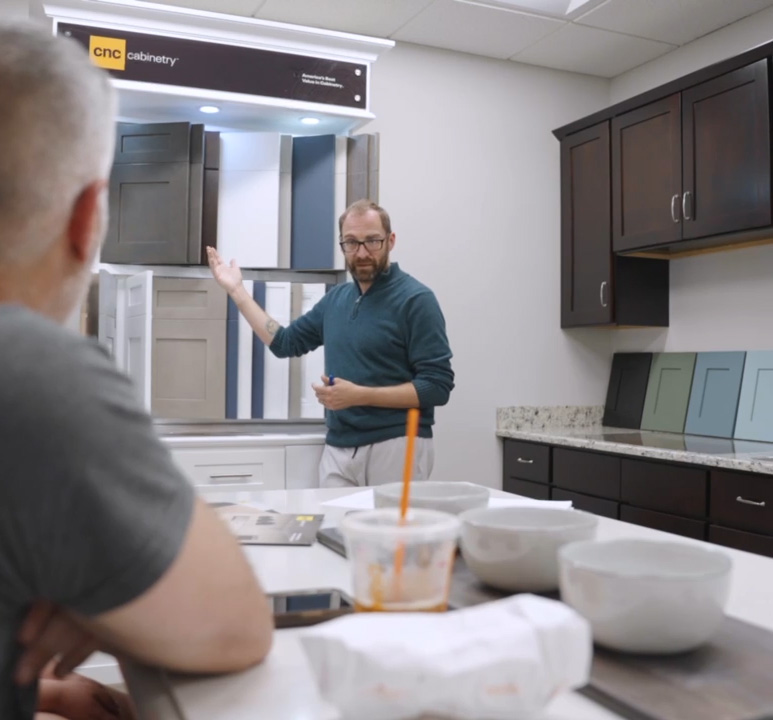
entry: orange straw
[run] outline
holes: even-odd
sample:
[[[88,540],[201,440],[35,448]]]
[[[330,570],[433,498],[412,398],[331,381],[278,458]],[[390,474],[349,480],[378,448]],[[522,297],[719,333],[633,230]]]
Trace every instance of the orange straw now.
[[[410,484],[412,476],[415,440],[418,431],[419,417],[419,410],[415,408],[408,408],[406,432],[407,437],[406,452],[403,476],[403,486],[400,509],[400,525],[405,523],[410,497]],[[397,548],[395,558],[395,583],[397,587],[402,570],[404,560],[405,546],[401,541]]]
[[[415,443],[415,439],[418,431],[419,417],[419,411],[416,407],[408,409],[406,434],[407,436],[406,453],[403,476],[403,485],[400,509],[401,511],[401,523],[404,523],[409,505],[410,493],[410,485],[412,474]]]

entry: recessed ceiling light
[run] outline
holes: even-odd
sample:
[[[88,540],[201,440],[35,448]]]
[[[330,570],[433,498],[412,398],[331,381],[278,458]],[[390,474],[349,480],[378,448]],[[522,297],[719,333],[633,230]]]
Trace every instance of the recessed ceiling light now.
[[[316,125],[320,123],[320,119],[313,117],[304,117],[300,120],[302,124],[309,125]]]
[[[220,108],[216,106],[208,105],[204,105],[199,108],[200,112],[208,114],[215,114],[220,112]]]

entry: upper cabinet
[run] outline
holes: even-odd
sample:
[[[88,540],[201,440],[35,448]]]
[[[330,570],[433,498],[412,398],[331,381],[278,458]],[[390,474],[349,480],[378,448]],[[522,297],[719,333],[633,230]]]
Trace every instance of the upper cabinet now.
[[[683,239],[699,238],[771,225],[771,175],[768,59],[763,60],[688,89],[682,93],[682,134],[683,176],[681,214]]]
[[[678,205],[680,201],[682,181],[680,99],[678,94],[633,110],[612,120],[612,177],[613,247],[615,251],[628,250],[680,240],[681,234]]]
[[[682,241],[747,231],[771,225],[769,96],[768,91],[768,60],[764,59],[614,117],[612,121],[612,179],[613,247],[616,252],[671,246]]]
[[[562,274],[561,297],[561,327],[580,325],[612,323],[613,313],[612,257],[610,241],[610,198],[609,194],[610,170],[609,122],[604,122],[569,137],[561,144],[561,183],[562,223],[561,252]]]
[[[667,261],[654,259],[614,257],[612,251],[610,149],[610,122],[605,121],[565,138],[561,145],[561,328],[598,325],[668,326],[668,303],[669,270]]]

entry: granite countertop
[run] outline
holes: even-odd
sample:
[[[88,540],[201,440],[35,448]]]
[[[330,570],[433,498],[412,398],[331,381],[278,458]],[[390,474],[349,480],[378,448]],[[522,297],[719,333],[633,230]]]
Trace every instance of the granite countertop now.
[[[547,407],[521,407],[499,408],[497,412],[497,436],[646,458],[773,475],[773,443],[615,428],[602,425],[603,406],[551,406]]]

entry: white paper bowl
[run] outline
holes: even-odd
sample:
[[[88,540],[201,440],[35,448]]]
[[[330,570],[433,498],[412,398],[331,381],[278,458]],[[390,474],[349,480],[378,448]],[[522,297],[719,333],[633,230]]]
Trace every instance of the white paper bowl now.
[[[422,481],[411,484],[410,493],[410,506],[416,508],[437,510],[454,514],[458,514],[468,509],[487,506],[490,492],[488,488],[471,483],[464,482]],[[401,500],[403,488],[403,483],[391,483],[374,487],[374,502],[376,508],[399,507]]]
[[[594,515],[577,510],[567,509],[524,507],[473,509],[460,515],[462,526],[460,545],[462,554],[469,569],[484,583],[506,591],[544,592],[558,589],[558,549],[566,543],[593,538],[598,520]]]
[[[728,597],[732,563],[728,556],[718,551],[686,543],[632,539],[601,542],[580,542],[564,546],[559,553],[561,599],[586,618],[591,624],[594,640],[602,646],[626,652],[655,654],[674,653],[690,650],[708,641],[720,627]]]

